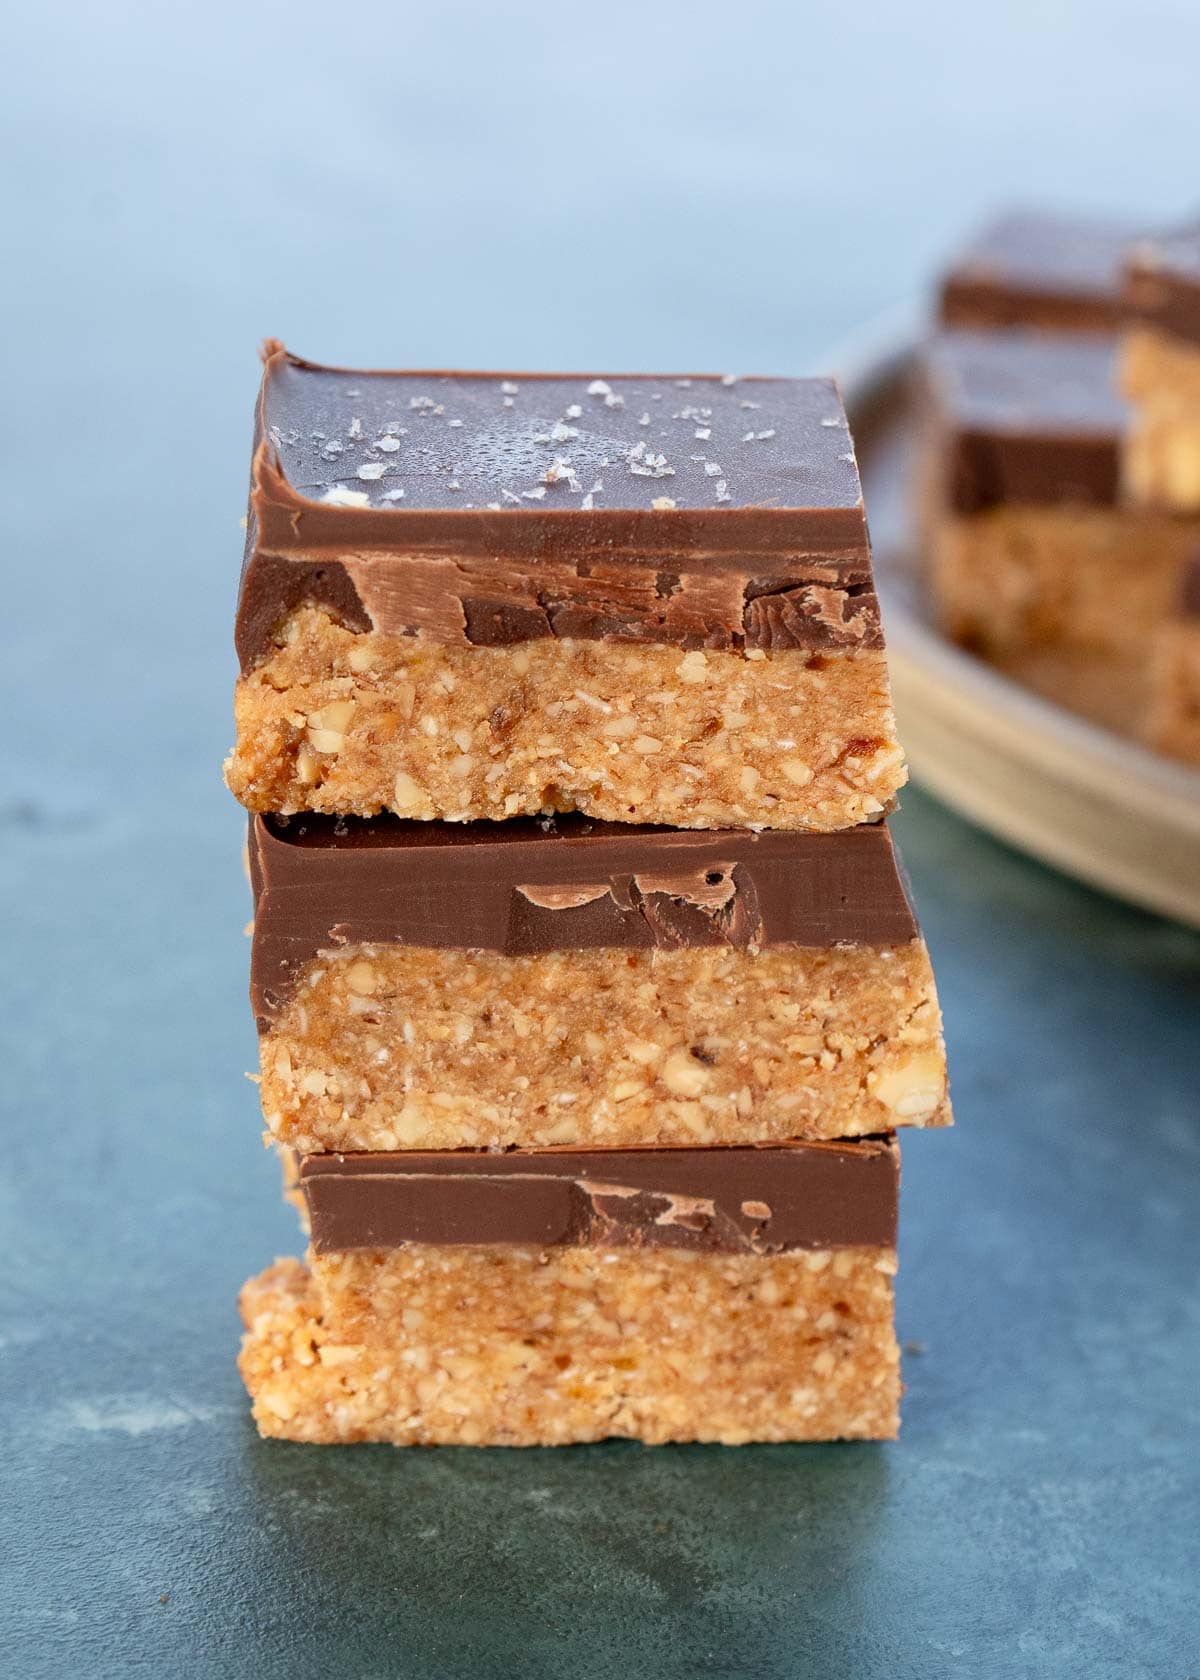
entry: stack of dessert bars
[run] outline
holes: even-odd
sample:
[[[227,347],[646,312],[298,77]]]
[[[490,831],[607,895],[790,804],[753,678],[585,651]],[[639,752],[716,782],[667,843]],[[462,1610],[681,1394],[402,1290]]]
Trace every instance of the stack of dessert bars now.
[[[262,1110],[310,1239],[306,1261],[280,1260],[244,1287],[242,1371],[262,1434],[312,1442],[551,1444],[625,1435],[648,1443],[892,1437],[900,1392],[893,1312],[900,1128],[950,1120],[935,983],[885,818],[903,781],[855,454],[835,383],[823,380],[351,372],[304,363],[273,342],[266,345],[238,622],[237,740],[226,777],[249,812],[254,912],[252,995],[260,1035]]]
[[[996,219],[951,263],[939,288],[937,327],[925,356],[926,462],[920,475],[922,540],[935,605],[946,633],[1047,694],[1178,759],[1200,764],[1200,232],[1153,239],[1129,224],[1020,211]]]

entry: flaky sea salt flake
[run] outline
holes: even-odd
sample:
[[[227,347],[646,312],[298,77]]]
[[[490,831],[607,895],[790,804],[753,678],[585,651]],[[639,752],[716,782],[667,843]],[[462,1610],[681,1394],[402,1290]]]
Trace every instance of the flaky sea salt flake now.
[[[356,469],[356,476],[362,480],[373,481],[382,478],[386,469],[385,463],[378,461],[367,461],[360,464]]]

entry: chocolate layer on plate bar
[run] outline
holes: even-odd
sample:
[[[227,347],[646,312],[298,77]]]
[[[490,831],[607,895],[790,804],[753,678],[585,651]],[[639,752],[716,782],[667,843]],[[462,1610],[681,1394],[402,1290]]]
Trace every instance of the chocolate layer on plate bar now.
[[[246,552],[238,614],[237,742],[226,771],[232,791],[252,810],[338,812],[465,820],[578,809],[596,817],[697,827],[764,826],[829,830],[880,817],[906,777],[894,723],[857,466],[838,389],[828,380],[348,372],[306,364],[271,343],[259,402]]]
[[[942,323],[950,327],[1026,327],[1065,332],[1114,332],[1120,323],[1122,303],[1122,261],[1126,246],[1146,230],[1121,222],[1018,209],[998,216],[978,233],[943,276],[938,307]]]
[[[932,343],[926,356],[927,430],[922,523],[934,598],[944,625],[952,636],[996,656],[1049,645],[1110,653],[1144,664],[1151,631],[1171,610],[1187,553],[1198,537],[1196,524],[1119,505],[1121,436],[1128,414],[1116,391],[1113,341],[1006,332],[946,332]]]
[[[1157,633],[1153,652],[1147,731],[1148,739],[1159,751],[1200,766],[1200,551],[1193,554],[1186,568],[1175,613],[1164,620]]]
[[[940,1020],[929,963],[886,825],[868,825],[834,835],[674,830],[596,823],[579,816],[466,826],[315,817],[253,819],[249,844],[255,906],[251,993],[260,1031],[262,1103],[272,1137],[300,1150],[733,1143],[872,1134],[899,1125],[949,1121]]]
[[[1130,320],[1122,345],[1121,382],[1135,409],[1126,441],[1125,474],[1129,493],[1143,503],[1189,513],[1200,512],[1200,231],[1194,230],[1173,237],[1143,242],[1131,251],[1126,274],[1126,301]]]
[[[899,1161],[894,1142],[874,1139],[856,1144],[814,1144],[766,1150],[564,1151],[515,1156],[405,1155],[309,1158],[299,1176],[312,1208],[313,1247],[308,1266],[283,1260],[246,1286],[241,1300],[247,1332],[240,1361],[261,1433],[299,1440],[523,1445],[628,1436],[647,1441],[890,1437],[896,1433],[899,1386],[892,1308]]]

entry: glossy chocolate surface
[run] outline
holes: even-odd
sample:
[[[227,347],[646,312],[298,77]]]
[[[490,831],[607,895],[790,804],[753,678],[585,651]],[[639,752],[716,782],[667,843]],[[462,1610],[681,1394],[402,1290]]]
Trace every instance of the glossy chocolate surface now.
[[[249,517],[236,635],[243,671],[265,656],[286,615],[305,602],[322,606],[355,631],[422,636],[454,646],[495,646],[546,636],[664,642],[683,647],[852,649],[882,645],[857,466],[839,391],[833,379],[356,372],[311,365],[269,340],[257,413]]]
[[[1122,260],[1127,248],[1145,229],[1121,220],[1098,219],[1040,211],[1017,210],[999,215],[980,230],[943,276],[939,294],[939,314],[943,325],[959,327],[1029,327],[1066,332],[1113,332],[1120,323],[1122,304]]]
[[[773,1253],[797,1249],[895,1245],[900,1161],[895,1139],[872,1139],[848,1143],[806,1143],[767,1148],[563,1149],[507,1152],[413,1152],[311,1155],[300,1160],[298,1179],[307,1203],[314,1251],[321,1253],[409,1244],[684,1248],[726,1253]]]
[[[923,371],[927,419],[948,501],[955,511],[970,514],[1004,503],[1114,505],[1118,494],[1120,441],[1127,411],[1115,388],[1115,341],[1017,332],[979,332],[955,330],[939,333],[926,349]]]

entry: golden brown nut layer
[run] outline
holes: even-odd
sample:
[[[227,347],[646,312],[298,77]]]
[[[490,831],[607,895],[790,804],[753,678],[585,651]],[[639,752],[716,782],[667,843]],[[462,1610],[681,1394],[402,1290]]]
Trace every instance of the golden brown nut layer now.
[[[1200,524],[1163,514],[1124,512],[1110,508],[1007,506],[964,518],[934,511],[927,530],[931,585],[940,620],[951,637],[995,656],[1048,647],[1114,654],[1145,647],[1157,626],[1173,611],[1185,562],[1200,537]]]
[[[1200,513],[1200,351],[1143,326],[1127,332],[1122,345],[1120,376],[1122,388],[1135,407],[1123,449],[1123,480],[1130,498],[1144,506],[1168,509],[1178,513]]]
[[[303,1152],[593,1144],[611,1147],[679,1143],[729,1144],[869,1135],[903,1125],[944,1125],[950,1119],[940,1018],[926,947],[918,940],[896,947],[770,947],[756,954],[721,947],[563,952],[526,956],[393,946],[347,948],[310,964],[261,1043],[261,1096],[271,1138]]]
[[[895,732],[885,654],[876,648],[852,653],[686,652],[664,645],[545,638],[511,647],[452,647],[422,638],[350,632],[318,608],[305,607],[286,620],[274,651],[238,682],[235,700],[237,743],[225,769],[230,789],[250,810],[371,815],[386,809],[411,818],[463,821],[576,809],[598,819],[701,828],[762,826],[827,831],[879,818],[907,777]]]
[[[898,1428],[899,1362],[892,1321],[893,1249],[808,1250],[767,1257],[670,1251],[413,1247],[297,1262],[283,1259],[243,1287],[240,1306],[247,1330],[239,1363],[261,1435],[308,1442],[386,1441],[396,1444],[549,1445],[625,1436],[651,1444],[675,1441],[743,1442],[894,1437]]]

